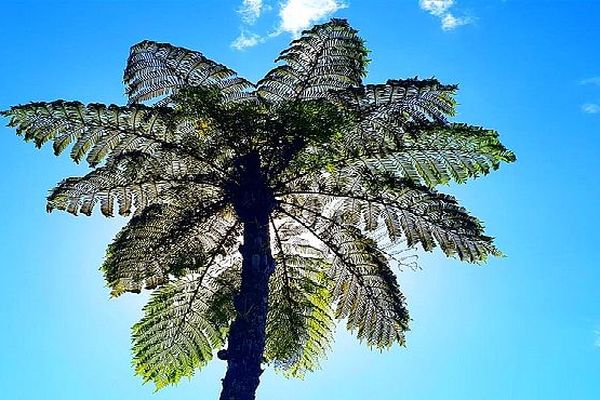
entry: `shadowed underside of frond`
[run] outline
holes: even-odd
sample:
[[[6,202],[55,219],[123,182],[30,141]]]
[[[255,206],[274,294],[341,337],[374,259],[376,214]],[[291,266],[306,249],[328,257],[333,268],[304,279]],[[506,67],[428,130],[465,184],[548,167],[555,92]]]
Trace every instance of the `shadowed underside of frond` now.
[[[114,216],[115,201],[119,202],[118,213],[125,216],[130,214],[133,209],[139,212],[149,205],[158,200],[162,193],[169,189],[182,185],[197,188],[198,193],[202,193],[207,197],[217,197],[219,192],[217,188],[209,184],[202,184],[200,177],[195,177],[194,181],[185,178],[198,169],[193,163],[187,163],[170,154],[158,151],[153,154],[134,152],[123,153],[118,157],[109,159],[107,164],[92,171],[85,176],[68,178],[59,183],[51,192],[48,198],[47,211],[52,211],[56,209],[63,210],[76,215],[80,212],[87,215],[91,215],[94,206],[99,203],[102,214],[106,216]]]
[[[52,140],[55,154],[59,155],[72,143],[71,157],[78,163],[87,155],[87,160],[90,166],[96,166],[109,155],[116,156],[122,152],[143,149],[150,151],[156,148],[169,149],[175,147],[178,140],[175,133],[172,110],[164,108],[151,108],[140,105],[125,107],[113,105],[91,104],[85,105],[79,102],[58,101],[33,103],[13,107],[2,114],[10,117],[9,126],[16,127],[18,135],[23,135],[26,141],[33,140],[38,147]]]
[[[332,20],[332,22],[321,25],[317,25],[311,29],[303,32],[302,36],[291,43],[290,47],[283,51],[275,61],[283,61],[284,64],[273,69],[258,83],[257,88],[258,95],[272,102],[303,100],[328,98],[331,90],[338,90],[360,85],[362,77],[366,75],[367,52],[362,39],[357,35],[357,31],[350,27],[345,20]]]
[[[183,88],[196,87],[210,88],[217,90],[225,102],[236,101],[249,97],[248,89],[252,88],[253,84],[245,79],[238,77],[234,71],[205,57],[202,53],[171,45],[167,43],[159,43],[147,40],[134,45],[131,49],[124,75],[126,90],[130,103],[139,103],[163,96],[159,103],[164,105],[172,103],[171,95]]]
[[[206,264],[211,264],[219,255],[235,254],[236,246],[239,241],[240,225],[221,201],[206,201],[189,194],[185,201],[180,200],[183,194],[179,194],[179,199],[170,203],[150,206],[134,217],[118,234],[108,249],[106,259],[102,267],[107,282],[112,291],[112,295],[117,296],[124,292],[138,292],[143,288],[153,288],[168,281],[172,276],[181,276]],[[194,208],[189,206],[189,200],[194,202]]]
[[[400,123],[431,121],[445,121],[447,116],[453,115],[456,103],[453,97],[457,89],[457,85],[444,85],[435,79],[422,79],[414,78],[403,80],[389,80],[384,84],[369,84],[336,92],[334,98],[343,103],[344,107],[351,109],[358,115],[358,134],[363,133],[362,137],[356,138],[352,135],[347,137],[348,144],[352,144],[353,140],[369,143],[375,143],[390,137],[390,131]]]

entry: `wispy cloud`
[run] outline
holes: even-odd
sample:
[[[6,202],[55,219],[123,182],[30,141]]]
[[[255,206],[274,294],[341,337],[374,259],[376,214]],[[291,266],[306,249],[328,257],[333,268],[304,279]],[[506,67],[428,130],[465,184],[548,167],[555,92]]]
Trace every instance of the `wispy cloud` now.
[[[264,3],[263,5],[263,0],[243,0],[241,7],[238,9],[238,13],[240,14],[243,21],[247,24],[254,24],[260,16],[263,9]]]
[[[585,113],[592,114],[596,114],[600,113],[600,105],[595,103],[586,103],[581,106],[582,111]]]
[[[247,48],[252,47],[260,43],[264,42],[265,38],[264,38],[257,34],[244,30],[242,30],[239,36],[231,43],[231,47],[239,50],[243,50]]]
[[[595,85],[600,86],[600,76],[595,76],[597,77],[592,77],[587,79],[581,80],[579,83],[582,85]]]
[[[458,27],[472,23],[474,19],[472,17],[464,16],[457,16],[450,10],[455,4],[454,0],[419,0],[419,5],[422,9],[439,18],[441,23],[442,30],[452,30]]]
[[[299,35],[301,31],[309,27],[315,23],[329,16],[338,10],[348,6],[342,1],[336,0],[288,0],[281,4],[279,12],[280,20],[280,30],[283,32],[289,32],[295,37]]]
[[[275,25],[277,28],[272,32],[262,35],[250,32],[247,28],[251,25],[254,25],[257,20],[265,12],[272,9],[269,4],[269,0],[244,0],[238,10],[237,10],[241,17],[243,25],[240,35],[231,43],[231,47],[239,50],[243,50],[254,46],[264,42],[269,39],[280,35],[283,33],[289,33],[295,37],[299,36],[301,32],[314,24],[327,18],[340,9],[348,7],[344,0],[287,0],[279,2],[279,9],[277,14],[279,19]]]

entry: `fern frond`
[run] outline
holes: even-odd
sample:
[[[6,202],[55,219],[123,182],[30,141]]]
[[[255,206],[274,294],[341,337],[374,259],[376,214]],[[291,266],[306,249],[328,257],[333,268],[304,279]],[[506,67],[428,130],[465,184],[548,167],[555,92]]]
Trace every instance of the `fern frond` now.
[[[143,288],[150,289],[167,282],[170,277],[183,275],[188,271],[193,271],[220,255],[229,254],[236,254],[235,249],[239,239],[239,224],[222,202],[207,201],[195,197],[194,208],[189,207],[189,202],[173,201],[169,204],[153,204],[132,218],[128,224],[118,233],[112,244],[108,247],[106,259],[101,268],[114,297],[126,292],[138,292]]]
[[[198,192],[213,198],[218,196],[218,188],[208,182],[204,182],[200,176],[190,174],[195,171],[193,164],[187,163],[168,153],[158,152],[152,155],[141,152],[121,153],[118,157],[111,157],[105,166],[97,168],[84,176],[68,178],[59,183],[51,192],[48,198],[47,211],[51,212],[55,209],[63,210],[76,215],[80,212],[87,215],[91,215],[94,206],[99,203],[102,214],[109,216],[114,215],[115,201],[119,202],[118,213],[124,216],[128,215],[132,212],[132,208],[139,212],[154,201],[166,190],[180,185],[189,186],[194,186]]]
[[[159,104],[171,104],[171,96],[183,88],[192,87],[202,87],[216,90],[225,102],[237,101],[249,96],[248,89],[253,88],[253,84],[246,79],[238,77],[234,71],[205,57],[202,53],[164,43],[145,40],[135,45],[131,49],[124,75],[124,81],[126,85],[126,92],[130,104],[144,102],[159,97],[163,97]]]
[[[196,273],[176,280],[156,291],[144,309],[144,316],[141,321],[135,324],[132,329],[133,347],[133,363],[136,373],[146,381],[153,381],[157,390],[167,385],[176,383],[183,377],[190,377],[210,361],[215,351],[224,345],[229,323],[233,316],[231,299],[234,291],[230,279],[224,277],[229,271],[218,265],[207,265]],[[229,305],[222,304],[222,293],[228,293]]]
[[[305,372],[319,368],[319,361],[330,347],[333,337],[334,321],[331,306],[331,282],[327,273],[330,267],[325,254],[299,235],[302,231],[288,219],[273,224],[272,246],[275,250],[276,269],[270,279],[269,290],[269,309],[267,317],[267,326],[265,358],[289,376],[302,377]]]
[[[471,178],[477,178],[499,168],[501,162],[515,162],[515,155],[500,143],[497,132],[474,126],[463,124],[422,124],[409,129],[395,144],[363,156],[363,162],[373,170],[383,173],[396,175],[400,178],[407,178],[431,187],[451,181],[462,183]]]
[[[90,166],[96,166],[117,148],[123,151],[156,147],[165,149],[176,147],[175,143],[179,140],[176,136],[177,131],[174,127],[174,116],[171,110],[164,108],[151,108],[141,105],[126,107],[113,105],[91,104],[85,105],[79,102],[56,101],[44,102],[15,106],[2,114],[10,117],[9,126],[16,128],[17,134],[22,135],[26,141],[33,141],[38,148],[52,140],[55,154],[59,155],[72,143],[71,156],[75,162],[79,162],[87,155],[87,160]]]
[[[329,23],[315,26],[309,30],[303,32],[301,37],[293,41],[288,49],[283,51],[275,61],[281,61],[285,63],[268,72],[264,78],[257,84],[257,92],[259,96],[272,102],[288,101],[327,98],[331,90],[338,90],[360,85],[362,77],[366,74],[367,52],[363,41],[344,19],[332,19]]]
[[[357,131],[346,138],[347,142],[362,141],[371,142],[388,138],[390,132],[407,123],[413,122],[434,121],[441,122],[445,121],[447,116],[454,115],[454,108],[456,103],[453,97],[457,89],[457,85],[444,85],[435,79],[415,79],[389,80],[384,84],[369,84],[336,92],[334,98],[347,108],[353,110],[358,120]]]
[[[323,243],[328,250],[333,266],[329,273],[332,281],[335,285],[332,293],[336,306],[336,318],[347,319],[347,326],[350,331],[356,331],[358,338],[366,341],[368,345],[380,348],[388,347],[395,343],[404,344],[404,333],[408,328],[409,317],[404,298],[400,291],[394,275],[389,266],[389,260],[374,240],[362,234],[358,228],[330,218],[316,211],[312,212],[305,201],[282,203],[281,210],[284,214],[296,221],[318,240]]]
[[[281,195],[281,200],[316,215],[322,212],[322,208],[312,206],[305,200],[299,201],[300,197],[311,198],[320,198],[322,202],[328,203],[339,218],[352,224],[360,223],[365,230],[373,230],[380,226],[385,227],[390,240],[405,239],[409,247],[419,244],[428,252],[439,246],[447,256],[454,256],[471,263],[482,263],[491,255],[499,256],[503,254],[493,245],[493,238],[485,235],[482,223],[463,208],[454,197],[440,193],[428,187],[414,184],[411,180],[404,180],[373,174],[370,170],[346,169],[343,174],[335,176],[324,174],[319,181],[312,189],[292,191]]]

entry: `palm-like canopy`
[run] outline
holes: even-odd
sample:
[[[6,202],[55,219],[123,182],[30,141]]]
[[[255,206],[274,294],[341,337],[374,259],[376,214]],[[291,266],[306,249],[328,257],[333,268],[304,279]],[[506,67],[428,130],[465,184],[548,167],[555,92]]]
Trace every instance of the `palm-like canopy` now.
[[[231,323],[243,313],[235,299],[243,281],[246,253],[237,251],[249,224],[266,225],[270,246],[265,256],[274,258],[275,269],[267,272],[269,298],[264,359],[294,376],[315,368],[330,343],[335,319],[346,319],[348,327],[370,346],[385,347],[402,342],[410,319],[392,269],[396,249],[419,246],[428,251],[438,247],[446,254],[474,264],[499,253],[479,222],[452,198],[433,189],[436,185],[482,176],[515,158],[499,141],[496,131],[448,122],[447,117],[453,115],[455,86],[428,79],[391,80],[383,84],[363,85],[368,54],[356,31],[343,20],[334,20],[304,32],[276,61],[282,62],[255,85],[226,67],[209,60],[200,53],[148,40],[133,46],[124,74],[129,105],[119,106],[60,101],[21,105],[4,112],[19,133],[39,146],[52,140],[57,155],[71,145],[71,156],[77,163],[85,158],[93,170],[85,176],[63,180],[49,195],[48,208],[89,215],[97,204],[104,215],[133,215],[109,247],[102,269],[113,295],[155,288],[142,320],[133,327],[135,371],[160,387],[192,373],[211,359],[214,352],[225,344]]]

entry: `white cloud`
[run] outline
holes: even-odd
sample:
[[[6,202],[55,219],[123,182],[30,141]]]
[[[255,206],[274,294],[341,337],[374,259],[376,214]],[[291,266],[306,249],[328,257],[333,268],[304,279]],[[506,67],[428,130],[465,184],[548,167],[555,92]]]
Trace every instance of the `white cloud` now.
[[[260,16],[263,9],[263,0],[243,0],[242,5],[238,11],[241,15],[244,22],[248,24],[253,24]]]
[[[443,16],[441,20],[442,24],[442,30],[451,30],[457,27],[461,26],[466,25],[472,22],[472,18],[468,17],[455,17],[452,13],[448,13]]]
[[[338,10],[348,6],[343,1],[335,0],[288,0],[280,6],[279,15],[281,19],[279,31],[291,33],[294,36],[298,36],[302,31],[317,22],[329,16]]]
[[[433,15],[440,17],[443,17],[449,9],[454,3],[454,0],[419,0],[419,4],[421,8],[429,12]]]
[[[232,47],[238,50],[243,50],[247,48],[252,47],[260,43],[264,42],[265,39],[259,35],[255,33],[249,32],[243,29],[239,36],[231,43],[231,47]]]
[[[419,5],[422,9],[439,18],[441,22],[441,26],[443,30],[451,30],[456,28],[473,22],[473,17],[457,16],[449,10],[455,5],[454,0],[419,0]]]
[[[580,84],[585,85],[589,84],[594,85],[600,86],[600,76],[595,76],[597,77],[593,77],[580,81]]]
[[[272,9],[268,1],[262,0],[243,0],[242,4],[237,11],[241,15],[242,23],[242,29],[240,35],[231,43],[231,47],[238,50],[242,50],[262,43],[269,39],[280,35],[286,32],[290,33],[295,37],[299,36],[301,32],[316,23],[329,17],[337,10],[348,7],[344,0],[282,0],[279,4],[279,11],[278,15],[280,19],[278,23],[275,31],[262,35],[250,32],[244,28],[254,24],[259,17],[264,13]]]
[[[583,112],[590,114],[595,114],[600,113],[600,106],[599,104],[591,103],[585,103],[587,104],[583,104],[581,108]]]

